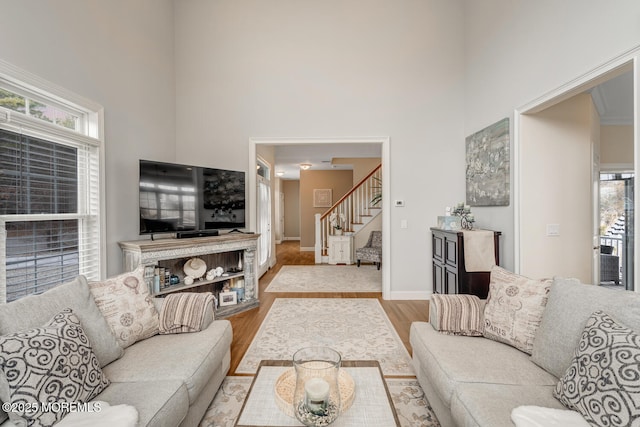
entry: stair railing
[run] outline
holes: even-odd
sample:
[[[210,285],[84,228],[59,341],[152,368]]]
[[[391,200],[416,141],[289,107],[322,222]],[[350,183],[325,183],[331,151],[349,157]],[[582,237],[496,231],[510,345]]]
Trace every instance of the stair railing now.
[[[372,207],[371,202],[375,195],[381,191],[381,182],[382,176],[381,165],[378,165],[330,208],[323,214],[315,214],[315,263],[322,263],[322,257],[327,255],[328,251],[328,236],[353,231],[353,225],[363,223],[363,217],[370,216],[371,209],[380,209],[380,202]],[[339,233],[330,222],[331,217],[335,212],[342,229]],[[341,215],[345,217],[344,221],[340,221]]]

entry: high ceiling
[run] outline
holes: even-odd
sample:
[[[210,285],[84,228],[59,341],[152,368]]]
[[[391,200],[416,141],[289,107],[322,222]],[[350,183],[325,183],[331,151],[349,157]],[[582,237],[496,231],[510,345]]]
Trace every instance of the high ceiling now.
[[[352,165],[346,164],[332,164],[332,158],[356,158],[381,157],[381,144],[342,143],[319,143],[317,144],[292,144],[275,146],[275,159],[274,172],[282,179],[299,179],[300,173],[300,164],[311,164],[310,170],[333,170],[337,169],[346,170],[352,169]],[[632,73],[628,72],[601,84],[591,90],[594,103],[599,113],[602,125],[633,125],[633,78]]]

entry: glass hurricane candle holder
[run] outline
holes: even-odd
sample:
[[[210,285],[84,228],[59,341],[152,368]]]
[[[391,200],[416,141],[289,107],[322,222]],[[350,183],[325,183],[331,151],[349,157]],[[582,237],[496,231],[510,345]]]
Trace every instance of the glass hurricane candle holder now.
[[[330,425],[338,416],[341,409],[340,395],[338,381],[338,375],[342,356],[336,351],[327,347],[308,347],[298,350],[293,357],[293,363],[296,374],[296,384],[293,399],[293,407],[296,418],[306,426],[312,426],[316,427]]]

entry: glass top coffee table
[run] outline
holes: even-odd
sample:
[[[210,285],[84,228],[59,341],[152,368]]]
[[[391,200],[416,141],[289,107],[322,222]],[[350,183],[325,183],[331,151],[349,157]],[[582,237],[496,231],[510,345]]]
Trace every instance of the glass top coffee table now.
[[[379,364],[377,361],[342,361],[341,368],[346,370],[354,380],[355,386],[355,397],[350,408],[343,412],[331,426],[340,427],[353,427],[357,426],[380,427],[400,426],[399,420]],[[293,365],[291,361],[273,360],[263,360],[259,366],[235,425],[237,427],[284,427],[303,426],[298,420],[285,414],[277,405],[274,388],[279,376]]]

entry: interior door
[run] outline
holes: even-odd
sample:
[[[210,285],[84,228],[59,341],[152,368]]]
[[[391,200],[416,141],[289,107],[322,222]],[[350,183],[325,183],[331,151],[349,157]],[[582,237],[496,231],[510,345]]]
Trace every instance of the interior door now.
[[[593,210],[592,233],[593,240],[592,265],[592,284],[598,285],[600,282],[600,226],[601,221],[600,214],[600,144],[592,143],[593,150],[592,175],[592,191]]]
[[[634,280],[634,223],[634,176],[625,179],[625,230],[623,244],[624,259],[623,260],[623,279],[626,290],[635,291]]]
[[[279,240],[283,241],[285,236],[284,229],[285,231],[285,216],[284,212],[285,212],[284,208],[285,204],[284,199],[284,194],[281,190],[280,195],[280,212],[279,216],[280,232],[280,238]]]
[[[258,200],[257,207],[258,217],[257,225],[258,233],[260,233],[258,253],[258,268],[259,276],[263,275],[269,268],[269,260],[271,256],[271,194],[270,181],[261,175],[257,176],[257,196]]]

